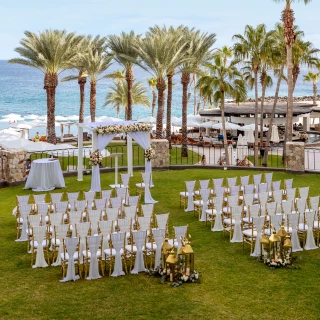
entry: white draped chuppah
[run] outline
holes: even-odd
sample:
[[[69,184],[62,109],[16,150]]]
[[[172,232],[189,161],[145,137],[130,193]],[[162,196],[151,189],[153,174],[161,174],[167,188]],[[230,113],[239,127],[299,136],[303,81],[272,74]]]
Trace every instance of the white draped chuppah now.
[[[133,173],[132,145],[132,137],[143,149],[147,149],[150,145],[150,134],[151,126],[146,125],[133,121],[110,121],[106,122],[78,123],[78,181],[83,181],[83,128],[92,131],[92,150],[94,151],[99,150],[100,152],[111,142],[118,132],[112,133],[111,132],[100,134],[96,131],[99,126],[105,127],[120,126],[127,127],[126,131],[128,140],[127,138],[128,173],[132,175]],[[152,167],[150,161],[145,161],[145,172],[149,172],[152,173]],[[130,128],[134,128],[135,124],[137,126],[143,126],[140,131],[136,131],[136,129],[132,129],[130,132]],[[152,180],[151,178],[150,185],[153,186]]]

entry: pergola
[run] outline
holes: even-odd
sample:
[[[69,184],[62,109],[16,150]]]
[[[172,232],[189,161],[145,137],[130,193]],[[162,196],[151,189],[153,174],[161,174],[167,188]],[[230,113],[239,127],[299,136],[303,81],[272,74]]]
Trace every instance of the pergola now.
[[[88,130],[92,133],[92,151],[98,150],[101,152],[113,139],[118,134],[127,133],[127,152],[128,172],[132,177],[133,173],[133,164],[132,141],[133,138],[143,149],[147,149],[150,145],[150,132],[152,127],[146,124],[135,122],[137,121],[110,121],[106,122],[78,123],[78,181],[83,181],[83,130],[84,128]],[[152,169],[150,161],[145,161],[145,172],[151,172]]]

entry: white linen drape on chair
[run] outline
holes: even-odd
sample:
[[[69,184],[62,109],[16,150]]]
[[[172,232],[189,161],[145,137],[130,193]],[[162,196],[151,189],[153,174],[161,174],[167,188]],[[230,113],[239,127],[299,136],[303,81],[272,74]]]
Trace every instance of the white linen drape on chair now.
[[[214,232],[223,231],[222,214],[222,203],[218,202],[214,204],[215,208],[213,211],[215,211],[215,219],[213,228],[210,230]]]
[[[85,279],[89,280],[101,278],[100,274],[99,273],[98,258],[97,256],[101,241],[101,235],[97,235],[99,236],[88,236],[87,238],[87,242],[89,250],[91,255],[90,257],[89,276]]]
[[[145,267],[143,255],[143,245],[144,245],[147,234],[147,231],[138,231],[136,230],[132,232],[134,242],[136,246],[137,250],[136,254],[134,267],[132,271],[131,270],[131,274],[136,274],[140,272],[144,272],[145,271]]]
[[[154,200],[151,195],[150,190],[150,183],[151,173],[149,172],[144,172],[146,173],[142,173],[142,178],[145,186],[144,191],[144,202],[147,204],[152,203],[156,203],[159,201]]]
[[[202,201],[202,213],[200,218],[199,221],[204,222],[206,221],[206,211],[208,207],[208,199],[211,191],[208,187],[208,189],[201,189],[200,192],[201,197]]]
[[[101,191],[100,176],[100,170],[99,165],[94,165],[92,166],[92,170],[91,185],[90,192],[99,192]]]
[[[65,224],[64,225],[60,225],[56,226],[56,237],[53,241],[57,240],[57,238],[60,242],[56,261],[51,265],[53,266],[57,266],[61,265],[61,253],[63,253],[63,239],[66,237],[68,229],[69,229],[69,225]]]
[[[260,216],[258,217],[253,217],[253,224],[256,230],[257,235],[256,235],[254,252],[250,255],[252,256],[256,256],[256,257],[261,255],[261,249],[260,245],[262,234],[262,230],[264,225],[265,217],[266,216]],[[253,234],[252,235],[253,237]]]
[[[74,258],[74,254],[79,241],[80,240],[76,237],[72,237],[74,238],[65,238],[65,242],[66,250],[68,254],[69,257],[68,262],[68,266],[67,273],[66,277],[62,280],[59,281],[61,282],[65,282],[73,280],[74,281],[78,280],[80,277],[77,275],[75,275],[75,270],[74,265],[75,267]]]
[[[174,227],[175,239],[177,242],[177,255],[178,253],[179,252],[182,245],[182,239],[186,237],[187,235],[187,230],[188,226],[180,226],[178,227]]]
[[[186,184],[186,188],[188,195],[188,204],[186,210],[185,208],[185,212],[193,211],[194,209],[193,197],[194,193],[195,181],[187,181]]]
[[[289,220],[290,225],[292,229],[291,235],[292,251],[293,252],[303,251],[303,249],[301,248],[298,236],[297,230],[299,218],[299,214],[295,213],[290,213],[292,214],[288,214],[287,216]]]
[[[23,221],[22,222],[21,233],[20,238],[15,241],[19,242],[22,241],[26,241],[28,240],[27,227],[28,229],[27,218],[29,214],[29,213],[25,211],[22,211],[21,213],[21,217]]]
[[[307,234],[306,241],[304,249],[307,250],[309,250],[318,249],[318,248],[315,243],[313,231],[314,219],[315,214],[312,210],[311,212],[305,212],[307,227]]]
[[[121,248],[123,247],[124,243],[125,233],[123,232],[120,232],[116,233],[112,233],[111,236],[113,246],[116,251],[116,253],[114,267],[113,273],[110,275],[114,277],[125,275],[125,274],[122,269],[122,265]]]
[[[156,246],[155,257],[155,263],[154,267],[156,268],[161,265],[161,247],[164,240],[165,234],[165,229],[163,228],[157,228],[159,229],[154,228],[153,227],[152,232]]]
[[[34,242],[37,242],[36,258],[36,262],[35,263],[32,267],[34,268],[43,267],[48,267],[48,265],[45,260],[44,256],[43,245],[44,240],[45,242],[46,234],[46,226],[36,226],[38,227],[33,227],[33,232]]]
[[[243,241],[241,227],[241,214],[237,214],[239,213],[231,215],[234,220],[233,236],[232,239],[229,241],[233,243],[237,242],[241,242]],[[233,221],[229,222],[232,223],[232,222]]]

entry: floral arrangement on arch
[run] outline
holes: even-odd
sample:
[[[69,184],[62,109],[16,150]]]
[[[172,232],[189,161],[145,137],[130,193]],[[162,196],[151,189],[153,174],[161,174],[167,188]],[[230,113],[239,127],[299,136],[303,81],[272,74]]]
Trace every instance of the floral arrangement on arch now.
[[[141,123],[135,123],[137,124],[121,125],[118,124],[114,125],[104,126],[100,126],[96,128],[96,132],[99,134],[114,134],[132,132],[136,132],[151,131],[152,127],[152,126],[145,124]]]
[[[98,150],[95,151],[90,154],[90,159],[89,164],[94,165],[100,165],[102,163],[103,157],[100,151]]]
[[[146,150],[145,148],[144,155],[148,162],[149,161],[150,161],[155,158],[155,151],[152,147],[148,147]]]

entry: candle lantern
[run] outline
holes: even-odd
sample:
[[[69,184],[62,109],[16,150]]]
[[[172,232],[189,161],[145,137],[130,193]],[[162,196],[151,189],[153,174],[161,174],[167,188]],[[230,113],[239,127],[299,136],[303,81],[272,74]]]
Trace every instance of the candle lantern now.
[[[289,259],[289,260],[291,264],[292,250],[292,244],[290,239],[290,235],[288,235],[287,234],[286,239],[283,246],[284,250],[284,257],[288,259]]]
[[[172,248],[169,243],[168,241],[168,237],[167,239],[166,237],[162,245],[162,258],[161,256],[162,263],[162,267],[165,268],[166,261],[170,252]],[[157,267],[156,265],[155,267]]]
[[[178,261],[180,269],[181,274],[186,272],[185,266],[186,268],[185,263],[185,251],[184,253],[185,247],[185,243],[182,239],[182,245],[178,253]]]
[[[280,238],[280,255],[281,259],[284,259],[285,258],[284,249],[284,244],[287,234],[285,230],[283,225],[282,225],[278,232],[277,233],[277,234]]]
[[[270,243],[270,256],[271,254],[271,249],[272,251],[272,256],[274,260],[276,258],[277,244],[279,241],[280,243],[280,237],[277,235],[275,230],[274,230],[272,235],[271,235],[269,239]]]
[[[168,275],[168,270],[170,270],[170,274],[169,272],[170,278],[170,282],[173,282],[175,280],[176,272],[176,267],[178,260],[175,256],[175,254],[174,249],[172,249],[166,260],[166,267],[167,273]]]
[[[261,256],[261,260],[264,254],[264,252],[267,252],[269,255],[270,247],[270,243],[269,239],[266,234],[265,232],[262,236],[260,243],[260,248]]]
[[[185,271],[186,275],[190,275],[194,270],[194,252],[189,241],[190,240],[186,240],[184,251],[185,255]]]

